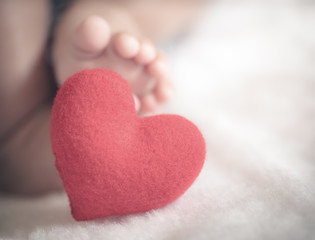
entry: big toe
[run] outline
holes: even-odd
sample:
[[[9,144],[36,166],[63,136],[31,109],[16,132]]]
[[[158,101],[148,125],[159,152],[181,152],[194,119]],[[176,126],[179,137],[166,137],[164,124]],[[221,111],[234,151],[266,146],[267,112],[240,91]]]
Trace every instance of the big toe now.
[[[89,57],[93,57],[98,54],[102,52],[108,44],[110,39],[110,29],[108,24],[106,20],[98,16],[89,16],[79,25],[75,32],[73,36],[73,43],[75,52],[81,57],[87,58]]]

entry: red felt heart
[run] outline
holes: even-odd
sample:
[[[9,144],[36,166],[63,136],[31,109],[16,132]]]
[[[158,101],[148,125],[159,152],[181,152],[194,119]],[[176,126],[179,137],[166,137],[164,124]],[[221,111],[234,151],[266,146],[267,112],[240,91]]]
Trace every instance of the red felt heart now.
[[[118,215],[141,212],[161,207],[175,200],[189,188],[199,174],[205,159],[205,143],[201,133],[193,123],[178,115],[161,115],[146,117],[138,117],[136,113],[131,89],[126,81],[117,74],[108,70],[95,69],[93,70],[85,70],[75,74],[66,81],[56,96],[52,112],[51,123],[51,136],[53,151],[56,158],[56,165],[69,198],[73,217],[77,220],[87,220],[114,215]]]

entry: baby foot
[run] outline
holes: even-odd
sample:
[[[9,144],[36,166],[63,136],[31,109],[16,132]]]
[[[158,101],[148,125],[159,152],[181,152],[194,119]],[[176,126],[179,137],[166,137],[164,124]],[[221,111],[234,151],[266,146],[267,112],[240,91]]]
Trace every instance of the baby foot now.
[[[170,82],[165,58],[149,41],[138,38],[129,33],[121,32],[112,34],[109,25],[106,20],[98,16],[89,16],[81,23],[72,29],[67,29],[67,27],[57,29],[56,38],[53,51],[53,59],[56,77],[58,85],[62,85],[65,80],[71,75],[81,70],[96,68],[103,68],[115,71],[128,81],[136,98],[136,107],[138,102],[138,109],[142,113],[152,112],[156,111],[159,105],[170,98],[173,90]]]

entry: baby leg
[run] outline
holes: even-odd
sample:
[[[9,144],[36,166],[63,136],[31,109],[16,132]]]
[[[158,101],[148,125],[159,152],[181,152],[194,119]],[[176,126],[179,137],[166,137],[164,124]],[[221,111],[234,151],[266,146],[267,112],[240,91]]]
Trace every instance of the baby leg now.
[[[50,1],[36,0],[27,1],[11,0],[9,1],[0,1],[0,94],[1,98],[0,107],[0,190],[23,193],[37,193],[52,189],[61,188],[61,184],[54,166],[54,159],[50,150],[49,131],[50,126],[49,121],[51,102],[51,85],[47,76],[47,70],[45,65],[44,56],[50,20]]]

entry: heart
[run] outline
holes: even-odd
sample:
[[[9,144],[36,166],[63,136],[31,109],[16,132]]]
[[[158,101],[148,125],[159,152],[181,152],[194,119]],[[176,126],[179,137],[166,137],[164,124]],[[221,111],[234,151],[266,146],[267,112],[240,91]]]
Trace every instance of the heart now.
[[[159,208],[164,206],[178,198],[190,187],[201,171],[205,158],[205,142],[203,136],[194,124],[181,116],[168,114],[145,117],[137,116],[130,86],[121,76],[114,72],[102,69],[93,69],[79,72],[68,78],[57,94],[52,111],[51,122],[51,137],[53,152],[56,159],[56,166],[70,201],[71,212],[76,221],[89,220],[114,215],[137,213]]]

